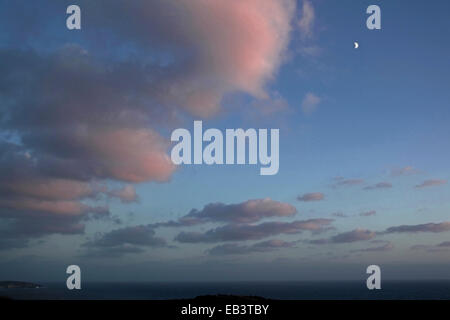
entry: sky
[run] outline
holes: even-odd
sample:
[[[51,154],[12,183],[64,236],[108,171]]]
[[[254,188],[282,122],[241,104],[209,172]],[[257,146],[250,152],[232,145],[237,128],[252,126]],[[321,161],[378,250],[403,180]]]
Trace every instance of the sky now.
[[[155,281],[334,280],[364,279],[367,265],[378,264],[385,279],[450,279],[450,199],[449,195],[450,131],[450,84],[449,1],[443,1],[257,0],[97,1],[17,1],[0,0],[0,278],[7,280],[58,281],[65,278],[67,265],[80,265],[84,281]],[[193,129],[193,120],[202,120],[204,128],[280,129],[279,173],[271,176],[259,175],[259,165],[174,165],[170,158],[170,133],[177,128]],[[76,3],[81,9],[81,30],[66,29],[66,7]],[[368,30],[366,8],[373,3],[381,7],[381,30]]]

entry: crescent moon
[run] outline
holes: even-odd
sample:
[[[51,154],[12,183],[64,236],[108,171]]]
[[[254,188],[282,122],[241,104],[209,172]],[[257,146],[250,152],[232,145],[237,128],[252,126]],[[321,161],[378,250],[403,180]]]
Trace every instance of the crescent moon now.
[[[359,48],[359,43],[358,42],[354,42],[354,48],[357,49]]]

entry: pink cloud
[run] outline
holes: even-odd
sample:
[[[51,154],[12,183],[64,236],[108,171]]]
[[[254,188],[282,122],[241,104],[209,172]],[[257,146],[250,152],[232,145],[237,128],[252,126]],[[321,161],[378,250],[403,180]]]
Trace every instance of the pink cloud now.
[[[112,190],[108,192],[109,197],[114,197],[120,199],[121,202],[126,203],[135,202],[138,200],[138,196],[135,189],[132,185],[125,185],[123,188]]]
[[[101,190],[101,186],[95,186],[88,182],[78,181],[66,179],[37,177],[33,178],[34,177],[25,178],[0,182],[0,189],[4,192],[8,192],[25,196],[51,200],[73,200],[93,196]]]
[[[244,92],[258,98],[267,98],[265,85],[273,78],[282,62],[289,40],[291,26],[297,3],[293,0],[252,0],[240,1],[218,0],[212,1],[167,0],[136,3],[132,6],[116,1],[110,1],[107,18],[101,19],[105,14],[97,4],[90,4],[98,13],[100,17],[97,23],[105,28],[110,28],[116,35],[141,46],[161,47],[173,56],[175,63],[166,67],[166,75],[159,80],[160,92],[159,99],[168,105],[176,105],[197,116],[210,117],[219,110],[222,98],[229,93]],[[114,17],[133,16],[133,21],[128,24],[117,24]],[[161,11],[171,13],[161,15]]]
[[[48,201],[29,198],[24,198],[22,199],[0,199],[0,207],[17,210],[28,210],[30,211],[48,213],[58,215],[63,215],[80,216],[85,214],[91,211],[97,211],[96,209],[77,201]]]
[[[140,129],[125,128],[117,130],[94,131],[78,136],[80,145],[87,151],[87,156],[86,163],[90,160],[94,161],[94,166],[100,176],[109,176],[119,180],[134,182],[141,182],[150,180],[154,180],[162,182],[168,180],[175,168],[166,152],[168,145],[164,139],[154,131],[147,129]]]
[[[170,121],[187,112],[200,117],[209,117],[218,112],[224,97],[237,92],[243,92],[259,99],[269,98],[267,86],[275,76],[282,62],[288,45],[295,8],[295,0],[195,1],[185,0],[143,1],[128,3],[110,0],[107,8],[95,2],[87,2],[83,8],[92,15],[92,28],[100,27],[110,41],[135,48],[149,56],[141,60],[129,60],[114,53],[97,50],[95,56],[89,53],[89,44],[99,40],[96,32],[82,34],[82,43],[87,44],[87,49],[72,44],[44,53],[33,50],[0,50],[0,60],[5,61],[0,80],[10,81],[2,94],[9,103],[4,108],[5,128],[16,133],[21,144],[0,141],[0,200],[1,218],[12,218],[21,227],[34,225],[39,234],[64,230],[81,232],[85,229],[82,223],[89,211],[102,211],[81,202],[86,198],[108,193],[126,202],[136,200],[134,188],[126,186],[120,190],[107,191],[106,187],[97,188],[96,183],[107,183],[112,180],[130,183],[151,181],[164,182],[169,180],[175,168],[167,154],[169,143],[160,133],[172,125]],[[241,209],[250,211],[266,207],[279,213],[292,213],[292,207],[264,202],[250,202],[242,205]],[[153,61],[155,50],[172,60],[163,65]],[[77,219],[58,220],[52,229],[51,224],[62,215],[77,216]],[[122,23],[124,17],[134,17]],[[38,212],[43,219],[35,218]]]
[[[434,186],[438,186],[443,185],[447,183],[447,180],[442,180],[433,179],[429,180],[426,180],[420,184],[415,186],[415,188],[422,188]]]

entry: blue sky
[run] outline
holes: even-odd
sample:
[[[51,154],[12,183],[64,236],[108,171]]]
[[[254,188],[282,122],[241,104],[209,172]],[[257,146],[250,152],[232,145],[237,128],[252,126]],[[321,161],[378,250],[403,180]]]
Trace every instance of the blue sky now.
[[[2,178],[0,202],[2,239],[0,277],[51,280],[64,278],[64,265],[80,264],[90,280],[142,280],[343,279],[364,277],[365,266],[375,263],[385,268],[389,278],[449,278],[449,211],[450,115],[448,17],[450,5],[447,1],[312,1],[249,1],[237,8],[219,0],[208,6],[187,1],[147,4],[139,2],[125,9],[120,1],[92,4],[81,0],[82,30],[69,32],[65,27],[67,3],[4,1],[0,4],[0,70],[0,108],[2,112]],[[175,169],[163,159],[168,138],[175,127],[192,128],[194,120],[203,120],[203,128],[280,128],[280,171],[274,176],[259,176],[259,166],[181,166]],[[318,228],[268,234],[258,239],[187,242],[178,241],[177,234],[194,232],[203,236],[222,227],[248,227],[229,220],[216,220],[215,211],[204,206],[221,202],[230,214],[254,214],[262,218],[249,225],[328,219],[332,222]],[[156,222],[179,221],[196,208],[208,220],[189,227],[155,227]],[[376,2],[382,9],[382,30],[367,30],[365,9]],[[246,202],[270,198],[273,215],[263,217],[264,208],[246,209]],[[314,193],[324,195],[321,201],[299,201],[297,197]],[[211,254],[212,249],[225,247],[234,252]],[[294,209],[297,213],[284,217],[284,205]],[[267,69],[252,66],[259,59],[268,65]],[[71,188],[87,189],[76,198]],[[349,241],[339,242],[339,235],[348,236]],[[283,241],[275,244],[260,243],[271,240]],[[52,273],[39,271],[43,266]]]

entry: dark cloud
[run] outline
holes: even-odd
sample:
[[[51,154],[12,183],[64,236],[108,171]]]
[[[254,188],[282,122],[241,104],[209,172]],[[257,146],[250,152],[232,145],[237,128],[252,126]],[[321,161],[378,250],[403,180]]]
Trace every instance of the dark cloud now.
[[[21,238],[11,238],[13,239],[7,238],[3,238],[5,237],[3,234],[3,237],[0,242],[0,251],[2,250],[6,250],[20,248],[24,248],[28,246],[29,245],[29,241],[27,239]],[[1,229],[0,231],[1,233]]]
[[[139,226],[126,227],[118,229],[96,236],[96,238],[83,244],[85,250],[82,255],[88,257],[118,257],[126,254],[141,253],[145,251],[145,248],[152,247],[150,248],[169,247],[163,238],[157,237],[155,231],[150,226],[138,225]]]
[[[283,234],[297,234],[303,231],[320,231],[327,227],[333,220],[329,219],[310,219],[312,220],[294,221],[289,223],[277,222],[267,222],[256,225],[228,225],[212,229],[204,233],[196,232],[182,232],[176,236],[175,240],[187,243],[196,243],[203,242],[207,243],[211,242],[234,241],[253,240],[257,240],[272,236]]]
[[[333,187],[352,186],[359,185],[364,183],[364,180],[362,179],[347,179],[343,177],[337,177],[333,179],[335,182],[333,185]]]
[[[374,185],[369,186],[362,188],[365,190],[370,190],[383,189],[392,188],[392,184],[388,182],[381,182]]]
[[[263,199],[250,200],[237,204],[226,205],[221,203],[214,203],[206,205],[202,210],[193,209],[184,219],[197,219],[209,222],[247,223],[252,223],[257,222],[265,218],[278,217],[287,217],[295,215],[297,212],[296,208],[289,204],[275,201],[268,198]]]
[[[254,230],[251,225],[245,223],[257,222],[264,218],[279,217],[289,217],[296,213],[296,208],[288,204],[279,202],[267,198],[261,199],[250,200],[237,204],[226,205],[221,203],[214,203],[206,205],[202,210],[198,210],[194,209],[186,215],[175,221],[164,222],[125,228],[114,230],[84,244],[88,249],[87,255],[95,255],[95,252],[102,250],[101,255],[120,255],[120,253],[128,253],[136,246],[167,246],[165,240],[155,236],[155,229],[159,227],[186,227],[211,222],[231,223],[221,228],[222,236],[227,238],[227,234],[232,237],[239,237],[239,235],[232,235],[237,232],[241,234],[241,237],[245,238],[244,232],[252,230],[253,235],[247,234],[252,239],[263,238],[266,232],[268,237],[272,234],[288,233],[302,230],[300,229],[316,231],[328,222],[319,220],[300,221],[294,223],[289,227],[287,223],[280,227],[278,222],[269,223],[268,225],[260,226],[258,230]],[[176,238],[181,242],[195,242],[192,238],[198,233],[182,233]],[[133,193],[130,189],[125,198],[132,198]],[[125,196],[120,189],[115,196]],[[271,231],[269,226],[276,226],[275,230]],[[273,247],[277,244],[275,240],[272,243]],[[214,240],[205,240],[205,242],[214,242]],[[265,242],[266,246],[269,246],[270,242]]]
[[[443,222],[439,223],[430,223],[414,225],[403,225],[390,227],[380,234],[401,233],[415,233],[424,232],[437,233],[450,231],[450,222]]]
[[[432,246],[424,245],[414,245],[409,248],[412,250],[421,250],[426,249],[431,247]]]
[[[139,79],[143,71],[135,70],[136,75],[128,75],[125,67],[118,65],[105,65],[91,57],[80,48],[75,46],[69,46],[50,56],[37,57],[32,53],[0,52],[0,59],[8,61],[8,67],[2,76],[9,80],[12,90],[5,90],[2,95],[7,102],[5,109],[7,116],[3,122],[4,128],[20,136],[23,145],[28,152],[29,158],[48,176],[81,180],[112,178],[116,180],[135,182],[151,180],[166,181],[174,169],[166,153],[169,144],[154,130],[148,128],[149,120],[155,108],[145,108],[142,101],[134,101],[130,97],[139,96]],[[15,88],[20,88],[21,94],[17,93]]]
[[[439,247],[449,247],[450,249],[450,241],[446,241],[444,242],[443,242],[437,245]]]
[[[0,146],[0,220],[9,222],[5,223],[6,229],[1,235],[3,241],[14,238],[19,242],[23,238],[40,237],[49,234],[84,234],[85,222],[94,219],[112,219],[108,208],[104,205],[87,204],[84,200],[95,200],[108,189],[104,186],[90,181],[67,179],[69,178],[48,175],[41,169],[39,161],[35,161],[24,146],[3,141]]]
[[[220,245],[207,250],[206,253],[210,255],[217,255],[215,256],[224,255],[239,255],[253,253],[254,251],[252,247],[248,246],[233,244],[223,244],[225,245]]]
[[[189,226],[211,222],[216,222],[240,224],[247,223],[255,223],[267,218],[284,217],[289,217],[295,215],[297,212],[296,208],[289,204],[272,200],[269,197],[264,199],[256,199],[248,200],[242,203],[234,204],[213,203],[207,204],[202,210],[193,209],[186,215],[175,221],[171,221],[153,224],[152,227],[176,227]]]
[[[89,247],[114,247],[121,246],[125,244],[130,245],[145,246],[152,247],[165,246],[166,244],[165,240],[161,238],[155,236],[155,232],[152,228],[142,225],[138,225],[140,226],[127,227],[111,231],[102,235],[96,239],[88,242],[83,245]]]
[[[327,239],[321,238],[323,239],[315,239],[306,241],[307,243],[312,244],[319,245],[326,244],[330,243],[328,239]]]
[[[327,239],[322,239],[308,240],[307,242],[311,244],[315,244],[319,245],[326,244],[333,244],[348,243],[360,241],[364,241],[369,240],[375,237],[376,233],[366,229],[359,229],[359,228],[351,231],[338,234]]]
[[[128,245],[124,244],[126,245],[121,245],[113,247],[90,247],[85,251],[81,255],[81,257],[92,258],[119,258],[124,255],[131,254],[138,254],[146,251],[141,247]]]
[[[315,201],[320,201],[324,199],[325,197],[323,193],[317,192],[313,192],[315,193],[307,193],[297,197],[297,200],[306,202]]]
[[[410,247],[411,250],[422,251],[424,251],[432,253],[437,253],[448,252],[449,249],[450,251],[450,241],[446,241],[435,245],[414,245]]]
[[[160,135],[183,119],[185,114],[208,118],[219,110],[224,96],[242,91],[258,99],[269,99],[265,86],[276,74],[289,41],[290,23],[295,13],[295,1],[254,0],[243,2],[217,1],[205,3],[186,1],[135,1],[131,4],[113,0],[105,3],[82,0],[78,3],[87,14],[83,16],[83,23],[90,27],[89,32],[77,33],[73,44],[66,44],[65,29],[54,28],[64,22],[64,5],[45,0],[38,5],[16,2],[8,4],[9,17],[3,9],[0,16],[5,23],[6,44],[0,47],[0,219],[13,219],[8,225],[24,234],[84,233],[84,222],[91,216],[105,216],[98,207],[85,204],[85,200],[98,200],[101,195],[116,197],[126,203],[138,199],[131,185],[110,191],[103,185],[113,181],[132,183],[151,181],[165,182],[169,180],[175,168],[167,154],[168,139]],[[12,18],[24,14],[29,18],[18,21]]]
[[[346,218],[349,217],[345,214],[341,212],[336,212],[331,215],[334,217],[342,218]]]
[[[250,246],[247,245],[229,244],[220,245],[207,250],[208,255],[235,255],[248,254],[256,252],[268,252],[279,249],[285,248],[289,248],[294,247],[297,242],[296,241],[290,242],[275,239],[257,243]]]
[[[371,210],[369,211],[360,213],[359,215],[361,216],[365,216],[364,217],[376,215],[377,212],[375,210]]]
[[[355,230],[348,232],[342,233],[332,237],[330,240],[334,243],[345,243],[352,242],[369,240],[375,237],[375,232],[365,229],[355,229]]]
[[[394,246],[391,242],[387,241],[384,241],[384,244],[377,246],[365,248],[360,249],[352,250],[352,252],[383,252],[392,250],[394,247]],[[375,242],[374,240],[373,242]]]
[[[135,182],[149,180],[167,180],[174,168],[165,152],[167,145],[157,133],[144,127],[145,114],[138,110],[143,104],[135,103],[128,98],[136,95],[129,91],[120,89],[126,78],[122,78],[120,66],[110,67],[102,65],[76,46],[68,46],[57,52],[41,56],[35,52],[0,49],[0,60],[4,62],[0,76],[0,107],[3,115],[0,119],[2,127],[0,148],[0,218],[16,220],[11,226],[18,233],[36,236],[55,233],[66,234],[82,233],[88,216],[105,216],[106,208],[85,204],[84,199],[96,200],[100,194],[108,193],[105,183],[107,179]],[[124,198],[125,194],[112,191],[109,195]]]

